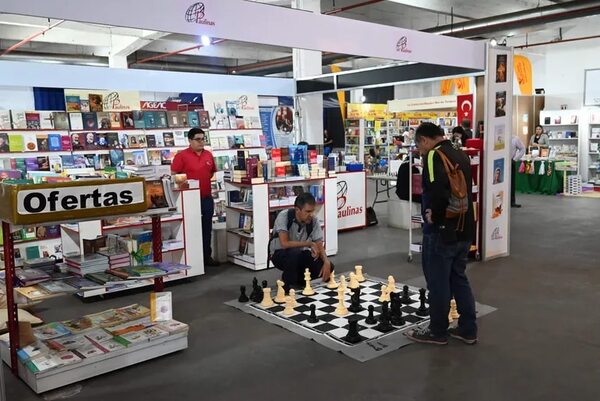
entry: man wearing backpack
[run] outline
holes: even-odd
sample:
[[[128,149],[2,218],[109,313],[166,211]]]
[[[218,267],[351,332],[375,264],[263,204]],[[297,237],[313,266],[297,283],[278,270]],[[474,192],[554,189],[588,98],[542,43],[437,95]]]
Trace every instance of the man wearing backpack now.
[[[424,222],[422,248],[422,264],[429,292],[429,304],[430,322],[429,327],[408,332],[406,336],[417,342],[442,345],[447,344],[449,335],[468,344],[475,344],[477,340],[477,332],[475,303],[471,288],[465,272],[468,253],[475,234],[475,228],[472,198],[472,177],[469,157],[463,152],[454,148],[449,140],[445,139],[442,129],[432,123],[422,123],[416,131],[416,143],[420,152],[425,158],[423,164],[423,184],[422,207]],[[451,297],[455,299],[460,316],[457,328],[448,329],[448,318]]]
[[[291,286],[304,285],[304,272],[307,267],[310,271],[311,278],[322,277],[324,281],[328,281],[330,275],[333,270],[333,265],[329,260],[326,254],[323,243],[323,232],[318,219],[314,214],[316,203],[315,199],[311,193],[305,192],[296,197],[293,209],[284,210],[279,213],[274,223],[272,240],[269,246],[272,255],[271,259],[275,267],[283,271],[281,280],[285,283],[284,288],[288,292]]]

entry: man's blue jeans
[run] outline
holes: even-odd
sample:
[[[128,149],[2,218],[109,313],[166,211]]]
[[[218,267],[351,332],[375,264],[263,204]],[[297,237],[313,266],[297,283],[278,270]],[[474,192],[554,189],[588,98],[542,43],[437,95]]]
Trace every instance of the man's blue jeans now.
[[[460,241],[448,243],[444,243],[439,233],[429,233],[423,235],[422,260],[423,269],[429,292],[430,330],[434,336],[447,337],[448,319],[451,298],[454,296],[460,316],[458,324],[462,335],[477,335],[475,303],[469,282],[465,272],[468,253],[471,243],[467,241]]]

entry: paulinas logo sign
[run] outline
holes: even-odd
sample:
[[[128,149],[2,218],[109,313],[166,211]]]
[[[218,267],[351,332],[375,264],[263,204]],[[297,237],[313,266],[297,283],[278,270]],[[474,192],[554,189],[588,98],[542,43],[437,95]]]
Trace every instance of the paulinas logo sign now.
[[[103,106],[105,110],[120,110],[118,109],[126,110],[130,110],[130,107],[126,105],[122,105],[121,102],[118,92],[111,92],[111,93],[105,96],[103,102]]]
[[[407,53],[412,53],[412,52],[408,47],[408,40],[406,36],[402,36],[398,41],[396,45],[396,49],[398,52]]]
[[[191,5],[187,10],[185,14],[185,18],[187,22],[192,23],[215,26],[215,21],[210,21],[206,19],[206,9],[205,4],[201,2],[198,2]]]
[[[254,107],[248,104],[248,102],[249,100],[247,95],[243,95],[238,98],[238,104],[241,110],[254,110]]]
[[[348,204],[348,185],[346,181],[337,181],[337,201],[338,219],[351,216],[363,214],[363,206],[355,207]]]

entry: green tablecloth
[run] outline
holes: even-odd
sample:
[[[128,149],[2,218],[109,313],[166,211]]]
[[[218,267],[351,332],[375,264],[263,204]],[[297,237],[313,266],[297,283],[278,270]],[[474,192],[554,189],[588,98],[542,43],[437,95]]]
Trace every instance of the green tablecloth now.
[[[520,162],[515,162],[516,176],[515,188],[517,192],[524,193],[538,193],[552,195],[563,191],[563,176],[564,172],[555,170],[555,162],[550,163],[552,172],[550,176],[547,173],[539,176],[539,172],[541,161],[534,161],[534,174],[518,173],[521,162]],[[548,161],[544,161],[546,173],[548,167]]]

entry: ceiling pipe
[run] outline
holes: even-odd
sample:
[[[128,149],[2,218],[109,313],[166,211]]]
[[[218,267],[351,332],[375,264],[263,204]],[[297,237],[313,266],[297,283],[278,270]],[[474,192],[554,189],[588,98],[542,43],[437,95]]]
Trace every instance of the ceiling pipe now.
[[[89,55],[81,55],[61,54],[37,52],[21,51],[16,51],[2,57],[3,60],[23,61],[49,63],[59,63],[77,65],[83,65],[108,67],[108,57]]]
[[[332,15],[351,10],[357,8],[373,4],[379,3],[385,1],[383,0],[368,0],[370,1],[366,1],[346,6],[334,9],[323,13],[325,15]]]
[[[34,39],[44,34],[52,29],[66,21],[64,20],[60,20],[39,32],[24,39],[19,42],[8,48],[1,54],[0,53],[0,57],[4,56],[26,44],[30,42]]]
[[[524,49],[532,47],[541,46],[551,45],[555,44],[559,44],[578,41],[594,39],[599,39],[600,35],[596,35],[592,36],[588,36],[568,39],[553,40],[551,41],[541,42],[532,44],[528,44],[516,46],[513,46],[513,48],[518,49]]]
[[[142,64],[147,62],[154,61],[171,56],[187,52],[192,50],[199,49],[206,46],[200,44],[195,46],[194,46],[174,51],[166,53],[159,54],[155,56],[150,57],[135,61],[129,64],[129,66]],[[227,41],[224,39],[215,39],[210,45],[214,45]]]
[[[200,64],[178,63],[150,61],[133,67],[136,69],[161,70],[184,72],[202,73],[219,74],[228,74],[228,68],[224,66],[219,66]]]

